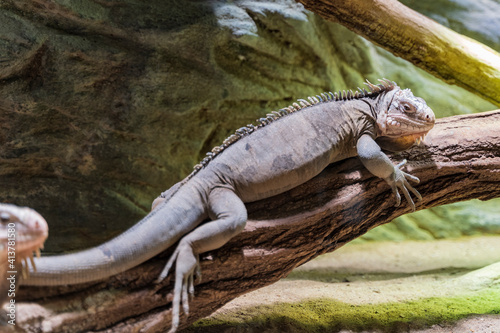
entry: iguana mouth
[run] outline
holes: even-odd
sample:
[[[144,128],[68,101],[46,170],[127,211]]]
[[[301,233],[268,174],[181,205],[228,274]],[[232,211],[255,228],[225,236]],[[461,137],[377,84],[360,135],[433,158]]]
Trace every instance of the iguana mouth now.
[[[433,128],[434,124],[434,118],[424,119],[412,119],[404,118],[400,115],[391,115],[387,117],[387,123],[390,127],[388,128],[387,133],[383,136],[411,136],[417,138],[424,136]],[[416,132],[407,135],[403,134],[406,132]]]

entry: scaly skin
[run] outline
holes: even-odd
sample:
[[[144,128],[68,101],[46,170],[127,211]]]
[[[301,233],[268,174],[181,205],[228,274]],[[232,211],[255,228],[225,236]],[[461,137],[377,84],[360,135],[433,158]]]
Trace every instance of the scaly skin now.
[[[0,308],[10,299],[14,299],[16,289],[11,287],[11,281],[16,288],[19,284],[20,274],[26,274],[28,265],[27,260],[32,260],[35,252],[39,256],[44,243],[48,235],[48,225],[42,216],[32,209],[25,207],[20,207],[9,204],[0,204]]]
[[[194,292],[193,277],[198,267],[198,254],[220,247],[242,230],[246,224],[247,214],[244,203],[264,199],[292,189],[319,174],[328,164],[357,155],[368,170],[388,183],[396,196],[396,206],[401,203],[400,189],[414,211],[415,207],[410,192],[420,199],[420,194],[408,183],[419,179],[400,170],[406,161],[394,166],[381,149],[404,150],[420,140],[434,125],[435,118],[432,111],[421,98],[414,97],[408,89],[402,90],[394,83],[383,79],[379,85],[367,84],[370,92],[360,89],[361,93],[341,92],[339,96],[328,92],[299,102],[259,120],[260,126],[249,125],[240,129],[220,146],[214,148],[187,178],[172,187],[155,200],[152,212],[134,226],[117,237],[92,249],[62,256],[40,258],[36,260],[37,269],[25,283],[32,285],[57,285],[81,283],[103,279],[140,264],[180,241],[156,283],[162,282],[175,262],[175,282],[172,306],[172,333],[178,328],[181,302],[186,315],[189,311],[188,294]],[[212,221],[201,224],[206,218]]]

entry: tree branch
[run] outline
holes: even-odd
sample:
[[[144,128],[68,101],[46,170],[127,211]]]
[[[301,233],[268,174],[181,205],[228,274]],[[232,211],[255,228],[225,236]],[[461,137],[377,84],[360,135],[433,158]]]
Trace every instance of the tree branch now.
[[[298,0],[308,9],[328,20],[340,23],[349,29],[391,52],[395,55],[407,60],[419,67],[448,83],[460,86],[500,106],[500,54],[481,43],[457,33],[422,15],[405,6],[396,0],[351,0],[347,1],[339,0]]]
[[[405,202],[398,208],[394,207],[395,200],[387,184],[367,172],[356,158],[331,165],[318,176],[301,186],[281,195],[248,205],[250,219],[244,232],[222,248],[202,256],[202,280],[196,286],[195,298],[190,303],[191,313],[188,318],[182,317],[182,328],[208,315],[235,297],[250,291],[270,284],[287,275],[291,270],[321,254],[332,251],[376,226],[389,222],[395,218],[410,211],[409,205]],[[22,287],[17,299],[18,305],[17,331],[35,331],[41,327],[51,327],[51,332],[84,331],[127,332],[131,331],[164,332],[170,327],[170,306],[173,281],[169,279],[161,289],[155,291],[153,281],[159,274],[173,248],[165,253],[135,268],[97,284],[45,288]],[[427,138],[424,146],[416,146],[408,151],[391,157],[395,162],[405,158],[409,160],[408,171],[422,180],[418,188],[424,200],[416,206],[420,209],[476,198],[486,200],[500,196],[500,110],[485,113],[440,119]]]

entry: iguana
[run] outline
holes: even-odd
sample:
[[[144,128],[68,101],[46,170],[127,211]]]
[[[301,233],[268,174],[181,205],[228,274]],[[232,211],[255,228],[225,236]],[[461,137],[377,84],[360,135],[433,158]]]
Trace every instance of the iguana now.
[[[188,294],[193,294],[193,276],[198,271],[198,254],[219,248],[244,229],[247,218],[245,203],[268,198],[296,187],[317,175],[331,163],[357,155],[368,170],[388,183],[396,197],[396,206],[400,205],[400,189],[414,211],[415,207],[410,191],[421,201],[421,196],[407,181],[419,182],[418,178],[401,171],[404,161],[394,166],[382,150],[398,151],[406,149],[421,140],[434,125],[435,116],[422,98],[415,97],[409,89],[402,89],[395,83],[385,79],[376,85],[367,81],[368,90],[329,92],[299,100],[291,105],[257,120],[259,124],[242,127],[209,153],[190,175],[162,194],[154,201],[152,211],[135,225],[118,236],[96,247],[72,254],[36,259],[37,272],[31,272],[26,285],[52,285],[75,284],[103,279],[136,266],[179,242],[174,252],[156,282],[161,283],[176,262],[171,333],[178,328],[181,302],[186,316],[189,311]]]
[[[20,281],[21,274],[26,275],[28,268],[28,264],[27,260],[30,259],[33,267],[33,254],[40,256],[40,251],[48,235],[48,226],[44,218],[38,213],[32,209],[25,207],[20,207],[9,204],[0,204],[0,310],[5,303],[9,303],[7,306],[7,319],[9,319],[9,312],[15,308],[15,293]],[[4,321],[0,317],[0,324]]]

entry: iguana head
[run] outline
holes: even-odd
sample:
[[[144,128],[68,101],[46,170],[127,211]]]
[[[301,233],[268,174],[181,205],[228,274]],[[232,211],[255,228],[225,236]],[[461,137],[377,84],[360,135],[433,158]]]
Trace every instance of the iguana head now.
[[[18,207],[14,205],[6,204],[0,204],[0,249],[1,261],[7,260],[7,253],[15,253],[15,261],[9,261],[10,264],[19,265],[28,258],[33,258],[33,251],[38,255],[39,249],[43,247],[44,242],[48,235],[48,225],[44,218],[34,210],[26,207]]]
[[[395,88],[389,107],[377,114],[377,125],[378,133],[377,142],[383,149],[396,152],[408,149],[415,143],[419,144],[420,142],[434,125],[435,121],[435,116],[431,108],[428,107],[425,101],[421,98],[414,96],[410,89],[406,89],[402,90],[398,87]]]

